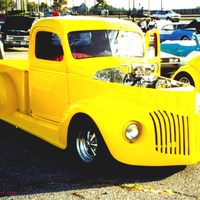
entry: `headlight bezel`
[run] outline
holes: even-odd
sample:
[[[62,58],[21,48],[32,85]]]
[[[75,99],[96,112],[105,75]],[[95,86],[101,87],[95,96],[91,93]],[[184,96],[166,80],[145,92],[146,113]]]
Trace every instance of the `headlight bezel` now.
[[[126,141],[130,143],[134,143],[139,137],[141,133],[141,127],[140,123],[139,123],[135,121],[132,121],[128,123],[124,126],[123,131],[123,136]],[[135,128],[136,133],[132,133],[135,131],[133,131]],[[132,128],[132,132],[131,134],[131,130]]]

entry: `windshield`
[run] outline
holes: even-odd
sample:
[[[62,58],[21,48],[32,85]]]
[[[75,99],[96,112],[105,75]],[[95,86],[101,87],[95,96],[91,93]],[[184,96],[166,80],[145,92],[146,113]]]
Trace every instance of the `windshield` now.
[[[137,33],[133,32],[122,31],[108,30],[98,30],[96,31],[84,31],[72,32],[68,34],[68,39],[70,46],[71,52],[74,58],[78,59],[82,58],[97,57],[118,56],[123,57],[143,57],[144,53],[143,44],[141,36]]]
[[[170,14],[174,13],[174,12],[170,10],[171,11],[166,11],[165,10],[166,14]]]

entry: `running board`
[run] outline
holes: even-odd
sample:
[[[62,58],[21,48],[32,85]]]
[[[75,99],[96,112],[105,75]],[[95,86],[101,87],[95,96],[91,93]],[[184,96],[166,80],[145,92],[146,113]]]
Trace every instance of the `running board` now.
[[[14,112],[13,115],[0,115],[0,119],[9,123],[16,127],[21,129],[38,137],[39,138],[43,139],[43,140],[48,142],[59,148],[64,149],[67,147],[59,141],[59,124],[55,124],[49,123],[48,122],[33,118],[33,117],[22,113],[16,112]]]

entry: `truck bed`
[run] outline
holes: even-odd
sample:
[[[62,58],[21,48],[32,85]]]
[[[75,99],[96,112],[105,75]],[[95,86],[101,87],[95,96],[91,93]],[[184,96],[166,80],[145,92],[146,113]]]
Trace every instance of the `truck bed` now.
[[[29,60],[27,59],[10,60],[3,59],[5,60],[0,60],[0,71],[2,71],[2,69],[6,69],[11,68],[20,70],[24,71],[28,71],[29,67]]]
[[[0,77],[7,76],[13,82],[17,97],[18,105],[18,111],[24,113],[28,113],[30,112],[29,105],[29,81],[28,76],[29,64],[29,60],[27,59],[25,60],[1,60],[0,63]]]

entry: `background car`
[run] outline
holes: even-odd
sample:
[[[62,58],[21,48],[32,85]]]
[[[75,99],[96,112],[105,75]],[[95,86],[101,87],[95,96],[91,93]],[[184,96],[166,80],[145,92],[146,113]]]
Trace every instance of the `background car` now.
[[[180,23],[170,23],[165,25],[164,25],[161,30],[159,30],[160,37],[160,41],[162,42],[168,40],[191,40],[193,38],[193,34],[195,31],[195,29],[193,28],[189,28],[191,29],[186,28],[188,24]]]
[[[33,12],[32,15],[32,17],[37,17],[44,16],[44,13],[40,12]]]
[[[4,45],[4,49],[7,49],[7,47],[28,47],[29,41],[29,32],[33,22],[36,19],[27,17],[23,17],[19,16],[21,17],[8,17],[5,22],[2,26],[1,30],[2,32],[2,37],[1,39]]]
[[[52,15],[54,11],[53,11],[48,10],[44,12],[44,17],[48,17],[52,16]]]
[[[1,32],[1,28],[4,23],[4,21],[0,21],[0,40],[2,35]]]
[[[165,76],[166,77],[171,78],[174,73],[180,68],[182,63],[181,62],[180,58],[176,56],[168,54],[168,53],[161,52],[161,76]]]
[[[189,40],[193,39],[193,34],[196,33],[200,33],[200,18],[192,21],[188,24],[184,23],[170,23],[163,26],[161,30],[159,30],[160,37],[160,41],[162,42],[168,40]]]
[[[178,22],[180,20],[181,16],[181,15],[176,13],[171,10],[156,10],[155,12],[154,10],[152,17],[156,19],[162,19],[174,21]]]
[[[149,17],[150,15],[150,11],[149,10],[145,10],[141,9],[143,10],[139,10],[134,13],[134,17],[140,17],[138,18],[145,17]],[[130,16],[133,17],[133,15]]]
[[[164,52],[170,54],[171,56],[175,56],[179,57],[181,61],[181,65],[185,65],[189,60],[198,55],[200,55],[200,36],[199,34],[195,34],[193,40],[183,41],[168,41],[161,43],[161,52]]]
[[[198,18],[192,21],[192,22],[188,24],[186,28],[189,29],[193,29],[191,28],[195,29],[195,30],[199,35],[200,31],[200,18]]]

